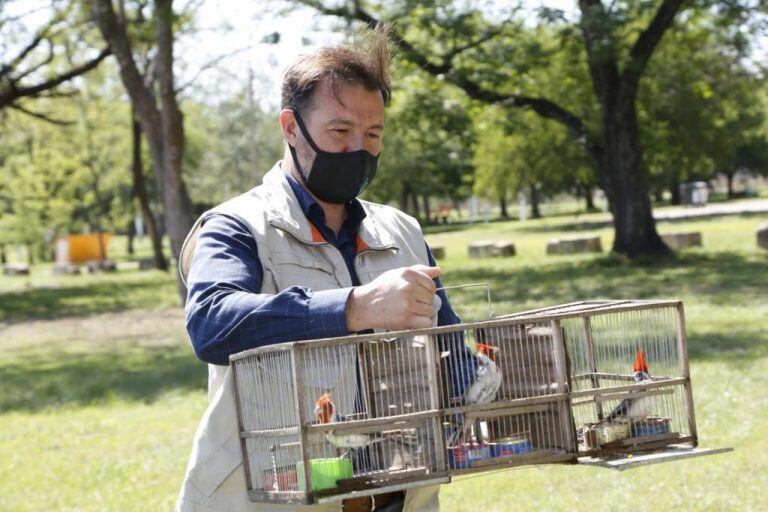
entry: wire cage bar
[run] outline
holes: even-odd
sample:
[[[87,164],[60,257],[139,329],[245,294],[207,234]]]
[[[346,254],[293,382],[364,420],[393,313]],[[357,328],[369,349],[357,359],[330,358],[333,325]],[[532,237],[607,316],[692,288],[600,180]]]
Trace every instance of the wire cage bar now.
[[[250,499],[257,502],[314,503],[450,481],[451,476],[518,465],[572,462],[583,456],[602,457],[687,443],[696,447],[697,441],[687,357],[683,307],[679,301],[591,301],[573,303],[508,315],[486,321],[416,330],[372,334],[289,343],[253,349],[232,356],[243,459]]]

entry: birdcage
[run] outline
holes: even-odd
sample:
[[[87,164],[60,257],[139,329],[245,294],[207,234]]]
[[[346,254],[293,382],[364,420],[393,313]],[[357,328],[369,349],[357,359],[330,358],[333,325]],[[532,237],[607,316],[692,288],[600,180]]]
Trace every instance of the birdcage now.
[[[595,301],[581,302],[510,315],[506,318],[549,318],[559,326],[557,335],[562,341],[567,359],[570,403],[581,455],[604,456],[645,451],[683,443],[693,446],[698,445],[686,346],[687,342],[683,306],[679,301],[635,301]]]
[[[693,447],[697,443],[687,359],[682,304],[674,301],[590,301],[509,315],[484,321],[417,330],[370,334],[281,344],[249,350],[230,357],[235,384],[243,460],[250,499],[257,502],[317,503],[447,482],[456,475],[522,465],[598,460],[614,455],[688,443]],[[499,379],[494,392],[483,400],[470,400],[475,384],[481,383],[491,367]],[[644,403],[643,414],[619,413],[625,399]],[[641,351],[647,368],[642,380],[636,378],[632,366]]]
[[[231,362],[235,382],[246,477],[251,500],[259,502],[300,503],[320,502],[448,481],[443,450],[438,448],[442,433],[439,415],[436,352],[429,337],[414,332],[368,335],[283,344],[255,349],[233,356]]]

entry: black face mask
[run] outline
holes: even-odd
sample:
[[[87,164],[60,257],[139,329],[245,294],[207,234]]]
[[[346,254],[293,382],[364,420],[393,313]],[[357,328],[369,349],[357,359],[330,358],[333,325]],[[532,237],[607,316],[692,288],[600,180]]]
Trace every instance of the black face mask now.
[[[378,157],[363,149],[350,152],[329,152],[321,150],[312,139],[298,112],[294,110],[294,115],[302,135],[316,154],[314,161],[308,175],[304,174],[299,163],[295,148],[289,144],[290,151],[295,165],[308,189],[319,199],[328,203],[343,204],[352,201],[366,188],[373,179],[376,173]]]

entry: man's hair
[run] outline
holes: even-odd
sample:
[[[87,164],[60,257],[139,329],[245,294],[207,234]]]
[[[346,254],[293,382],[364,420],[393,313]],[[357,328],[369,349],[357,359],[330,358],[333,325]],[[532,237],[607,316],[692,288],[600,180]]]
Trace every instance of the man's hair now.
[[[385,105],[389,103],[391,92],[388,69],[391,56],[389,41],[389,28],[383,25],[372,30],[368,29],[362,35],[360,43],[352,47],[344,45],[323,48],[312,54],[302,56],[285,71],[282,85],[281,104],[282,108],[304,112],[310,103],[318,86],[326,80],[330,82],[334,96],[341,102],[338,95],[339,84],[359,85],[371,91],[380,91]]]

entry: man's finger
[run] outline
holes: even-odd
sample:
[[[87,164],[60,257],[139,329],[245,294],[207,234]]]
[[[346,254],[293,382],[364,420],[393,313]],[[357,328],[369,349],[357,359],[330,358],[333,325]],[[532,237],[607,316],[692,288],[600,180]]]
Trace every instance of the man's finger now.
[[[414,288],[411,297],[419,303],[430,305],[433,303],[434,297],[434,291],[427,288],[423,286],[418,286]]]
[[[421,273],[432,279],[439,277],[441,273],[441,268],[437,266],[433,266],[431,267],[426,265],[418,264],[411,267],[412,269],[416,270]]]
[[[425,316],[413,316],[411,322],[411,328],[418,329],[423,328],[427,328],[432,327],[433,323],[431,317]]]
[[[421,268],[410,267],[416,271],[412,274],[413,276],[413,283],[429,291],[432,295],[436,289],[436,285],[432,277],[430,277],[428,273],[423,271],[422,269],[437,269],[439,275],[440,270],[439,267],[429,267],[420,265]]]
[[[411,314],[418,316],[422,316],[431,318],[434,312],[434,309],[431,304],[427,304],[419,302],[414,305],[411,309]]]

